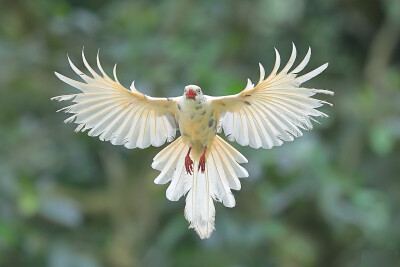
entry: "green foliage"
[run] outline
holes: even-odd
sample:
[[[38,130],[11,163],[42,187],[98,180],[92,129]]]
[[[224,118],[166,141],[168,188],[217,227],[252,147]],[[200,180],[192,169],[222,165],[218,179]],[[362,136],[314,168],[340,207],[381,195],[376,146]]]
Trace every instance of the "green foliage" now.
[[[398,204],[400,200],[400,45],[399,2],[395,0],[377,1],[314,1],[306,0],[210,1],[41,1],[2,1],[0,9],[0,206],[0,266],[245,266],[366,266],[365,258],[377,263],[383,254],[388,267],[399,265],[400,236]],[[174,96],[182,93],[183,86],[196,83],[209,95],[233,94],[244,88],[247,77],[258,80],[258,62],[262,62],[268,72],[274,63],[274,47],[278,48],[284,61],[289,57],[292,40],[297,46],[300,58],[310,45],[313,50],[309,69],[330,61],[327,71],[306,85],[334,91],[336,96],[325,98],[335,105],[322,110],[331,116],[301,138],[270,151],[239,148],[249,160],[250,179],[242,180],[242,190],[234,193],[238,204],[233,210],[217,205],[216,230],[211,239],[202,241],[190,230],[183,216],[184,201],[170,202],[165,198],[166,187],[152,184],[157,172],[151,169],[152,158],[161,148],[131,151],[73,132],[74,126],[61,124],[66,114],[54,113],[61,105],[49,101],[50,97],[67,93],[72,90],[53,75],[54,70],[73,77],[66,58],[67,52],[77,66],[81,68],[80,52],[84,45],[88,60],[92,63],[99,47],[106,72],[111,72],[112,64],[118,62],[118,78],[126,87],[134,79],[139,90],[155,96]]]

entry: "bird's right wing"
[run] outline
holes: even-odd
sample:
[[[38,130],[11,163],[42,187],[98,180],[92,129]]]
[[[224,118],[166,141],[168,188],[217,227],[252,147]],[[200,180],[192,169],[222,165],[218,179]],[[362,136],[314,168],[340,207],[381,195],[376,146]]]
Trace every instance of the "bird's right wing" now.
[[[61,80],[70,85],[80,90],[81,93],[58,96],[51,99],[60,101],[71,100],[75,103],[60,110],[74,114],[63,122],[74,122],[78,124],[75,132],[89,130],[88,135],[93,136],[99,136],[100,140],[110,141],[113,145],[123,145],[128,148],[145,148],[151,145],[156,146],[160,146],[166,142],[172,141],[175,137],[177,126],[175,119],[176,107],[176,103],[174,98],[156,98],[145,95],[137,91],[133,82],[129,90],[123,87],[119,82],[116,76],[116,70],[114,65],[114,80],[107,76],[100,64],[98,54],[97,57],[97,64],[102,76],[93,70],[87,62],[82,50],[83,62],[88,70],[92,75],[92,77],[88,76],[82,72],[68,59],[72,69],[85,81],[85,83],[79,82],[64,76],[56,72],[56,76]]]

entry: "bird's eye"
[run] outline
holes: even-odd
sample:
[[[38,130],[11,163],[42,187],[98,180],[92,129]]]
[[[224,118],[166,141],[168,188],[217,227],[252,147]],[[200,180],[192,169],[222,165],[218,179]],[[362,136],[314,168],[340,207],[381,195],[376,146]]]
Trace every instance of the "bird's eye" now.
[[[198,92],[196,93],[200,93],[200,89],[195,90]]]

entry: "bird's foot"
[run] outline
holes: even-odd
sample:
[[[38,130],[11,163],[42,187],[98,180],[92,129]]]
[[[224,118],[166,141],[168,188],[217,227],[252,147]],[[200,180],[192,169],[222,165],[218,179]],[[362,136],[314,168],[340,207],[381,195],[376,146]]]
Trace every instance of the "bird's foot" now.
[[[203,174],[205,171],[205,166],[206,160],[205,155],[207,148],[206,146],[204,149],[203,155],[200,157],[198,169],[199,171],[200,169]]]
[[[185,166],[187,174],[190,174],[191,175],[193,171],[193,162],[189,155],[191,150],[191,147],[190,147],[186,157],[185,158]]]

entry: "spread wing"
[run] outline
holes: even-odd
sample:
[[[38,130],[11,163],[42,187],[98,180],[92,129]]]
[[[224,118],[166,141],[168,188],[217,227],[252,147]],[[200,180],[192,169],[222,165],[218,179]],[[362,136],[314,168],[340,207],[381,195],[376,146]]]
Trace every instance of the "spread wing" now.
[[[302,87],[300,85],[321,73],[329,65],[327,63],[306,74],[299,76],[297,74],[302,71],[309,61],[311,54],[310,48],[303,61],[298,66],[291,70],[296,57],[296,49],[293,43],[292,54],[286,66],[278,73],[280,62],[280,57],[278,52],[275,48],[276,56],[276,60],[275,65],[270,75],[264,79],[265,75],[264,69],[260,63],[260,78],[258,83],[255,87],[249,79],[245,90],[237,94],[223,97],[213,97],[211,101],[216,113],[220,118],[220,125],[223,129],[225,134],[230,141],[235,141],[241,145],[245,146],[249,145],[254,148],[270,148],[281,145],[285,141],[292,141],[294,138],[302,135],[302,130],[308,130],[313,128],[312,121],[317,121],[311,117],[327,117],[327,115],[315,109],[325,104],[332,105],[327,102],[313,98],[311,97],[317,93],[333,95],[333,92],[327,90],[313,89]]]
[[[154,98],[143,94],[137,91],[133,82],[129,90],[123,87],[119,82],[116,75],[116,64],[113,71],[114,80],[107,76],[100,64],[98,54],[97,57],[97,64],[102,76],[94,71],[87,62],[82,50],[82,56],[84,64],[93,77],[90,77],[82,72],[68,59],[72,69],[82,78],[84,82],[75,81],[56,72],[55,73],[58,78],[68,84],[80,90],[81,93],[58,96],[51,99],[61,101],[70,100],[74,103],[60,110],[65,112],[75,114],[65,120],[64,123],[73,122],[78,124],[75,132],[89,130],[88,135],[93,136],[99,136],[100,140],[110,141],[113,145],[123,145],[128,148],[145,148],[151,145],[156,146],[161,146],[166,141],[170,142],[175,138],[176,130],[175,114],[176,112],[176,103],[174,98]]]

